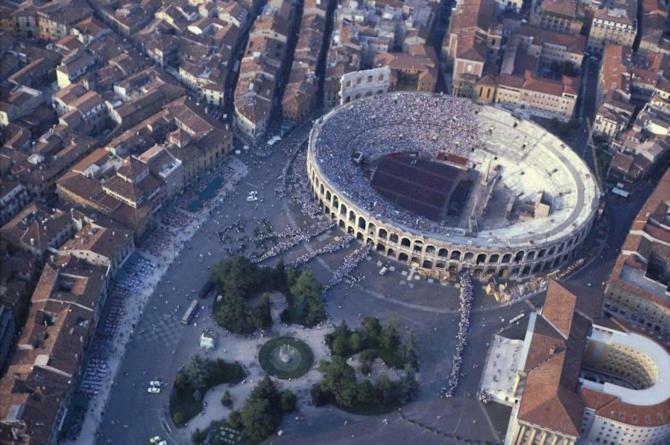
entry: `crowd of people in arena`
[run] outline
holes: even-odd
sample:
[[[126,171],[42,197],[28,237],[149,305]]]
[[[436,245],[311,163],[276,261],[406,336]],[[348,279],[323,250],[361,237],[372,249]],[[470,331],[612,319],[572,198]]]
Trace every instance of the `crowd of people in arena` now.
[[[310,137],[310,143],[319,169],[342,194],[358,203],[365,211],[422,231],[439,232],[449,228],[442,223],[433,221],[400,208],[384,198],[371,187],[370,181],[359,164],[395,153],[414,153],[422,158],[435,159],[440,155],[453,154],[467,159],[470,150],[481,145],[480,126],[477,117],[477,106],[470,101],[450,96],[395,93],[388,95],[381,95],[355,101],[334,113],[327,115]]]
[[[464,348],[467,342],[467,335],[469,327],[470,314],[471,310],[473,293],[472,282],[472,277],[468,271],[460,276],[460,293],[459,297],[460,303],[460,316],[459,327],[457,335],[455,350],[452,360],[452,369],[446,387],[443,391],[442,397],[453,397],[455,391],[459,383],[460,373]]]

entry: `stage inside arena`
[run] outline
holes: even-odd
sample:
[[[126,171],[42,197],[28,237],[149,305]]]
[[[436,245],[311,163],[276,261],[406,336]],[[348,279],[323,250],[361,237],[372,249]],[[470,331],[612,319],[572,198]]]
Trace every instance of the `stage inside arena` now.
[[[473,184],[472,175],[476,173],[440,161],[424,159],[406,154],[393,154],[380,157],[373,165],[371,184],[374,189],[384,197],[407,210],[435,221],[444,221],[451,218],[459,218],[468,201]]]

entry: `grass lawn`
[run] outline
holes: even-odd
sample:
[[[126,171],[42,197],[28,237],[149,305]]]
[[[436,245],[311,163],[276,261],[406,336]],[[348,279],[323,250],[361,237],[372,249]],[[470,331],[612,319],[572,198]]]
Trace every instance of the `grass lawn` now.
[[[173,421],[178,427],[182,426],[202,411],[203,407],[202,402],[207,391],[216,386],[227,383],[233,385],[242,381],[246,374],[240,365],[236,364],[230,364],[219,360],[219,366],[216,366],[206,381],[205,387],[201,391],[199,400],[194,397],[195,391],[191,386],[187,385],[183,388],[178,389],[173,387],[170,399],[170,414]]]

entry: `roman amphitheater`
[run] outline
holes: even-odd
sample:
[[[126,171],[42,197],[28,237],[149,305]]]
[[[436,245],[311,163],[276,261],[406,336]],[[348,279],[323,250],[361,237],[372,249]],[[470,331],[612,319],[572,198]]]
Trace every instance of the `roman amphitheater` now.
[[[556,137],[535,124],[494,107],[477,105],[470,101],[449,96],[419,93],[392,93],[361,99],[338,107],[316,121],[310,135],[307,159],[307,170],[314,195],[324,210],[341,228],[389,257],[411,265],[428,275],[447,280],[467,268],[478,278],[524,279],[559,268],[570,259],[591,228],[598,208],[600,191],[589,169],[573,150]]]

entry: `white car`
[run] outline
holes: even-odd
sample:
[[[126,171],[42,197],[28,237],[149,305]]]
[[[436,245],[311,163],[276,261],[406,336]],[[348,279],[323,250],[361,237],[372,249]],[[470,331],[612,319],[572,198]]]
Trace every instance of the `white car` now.
[[[160,387],[150,386],[147,390],[148,393],[155,394],[159,394],[161,391]]]
[[[149,439],[149,443],[153,445],[158,444],[161,440],[160,436],[154,436]]]
[[[153,380],[155,381],[150,381],[149,384],[151,386],[159,387],[162,386],[162,382],[159,380]]]

